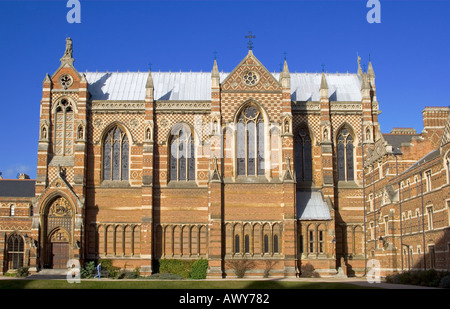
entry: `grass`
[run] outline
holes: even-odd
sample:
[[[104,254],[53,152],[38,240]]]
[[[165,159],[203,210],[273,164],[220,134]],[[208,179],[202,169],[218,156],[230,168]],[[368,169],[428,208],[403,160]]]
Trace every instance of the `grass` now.
[[[218,281],[196,280],[101,280],[81,280],[81,283],[69,283],[65,280],[22,280],[9,279],[7,280],[0,280],[0,289],[361,289],[362,287],[346,283],[322,282],[305,282],[283,281],[264,281],[230,280]]]

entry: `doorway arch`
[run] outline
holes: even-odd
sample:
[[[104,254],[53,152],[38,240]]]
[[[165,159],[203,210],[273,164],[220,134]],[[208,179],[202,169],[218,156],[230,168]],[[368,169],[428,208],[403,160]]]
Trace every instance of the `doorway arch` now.
[[[74,210],[69,200],[62,196],[58,196],[52,199],[43,215],[43,231],[42,235],[43,245],[43,264],[44,268],[55,268],[59,269],[67,267],[67,262],[72,256],[74,220]]]

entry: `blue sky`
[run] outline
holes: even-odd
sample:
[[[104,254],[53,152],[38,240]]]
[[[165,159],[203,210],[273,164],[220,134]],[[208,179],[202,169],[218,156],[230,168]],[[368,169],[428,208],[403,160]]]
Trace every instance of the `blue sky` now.
[[[369,23],[365,17],[370,10],[365,0],[330,1],[260,1],[256,0],[238,1],[97,1],[81,0],[81,23],[68,23],[66,17],[69,10],[66,0],[40,1],[0,1],[0,81],[2,97],[0,101],[0,131],[2,135],[0,151],[0,170],[5,178],[15,178],[21,171],[36,178],[39,108],[45,74],[53,74],[58,67],[65,48],[65,37],[73,38],[75,66],[79,71],[147,71],[150,64],[153,71],[211,71],[216,50],[219,70],[230,72],[247,53],[247,41],[244,36],[251,30],[254,35],[254,54],[271,71],[279,71],[285,51],[290,71],[305,72],[321,72],[323,63],[327,72],[357,72],[357,54],[362,58],[361,64],[367,64],[370,53],[376,76],[377,95],[382,113],[379,118],[383,132],[388,132],[394,127],[413,127],[419,132],[423,130],[422,111],[425,106],[448,106],[450,43],[448,36],[450,29],[450,1],[380,1],[381,23]]]

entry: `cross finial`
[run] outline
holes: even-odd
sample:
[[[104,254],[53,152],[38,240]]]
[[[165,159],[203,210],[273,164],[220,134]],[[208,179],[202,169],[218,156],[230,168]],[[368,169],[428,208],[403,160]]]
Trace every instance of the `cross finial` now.
[[[322,66],[322,72],[324,72],[324,69],[325,65],[324,64],[320,65]]]
[[[249,35],[247,35],[244,37],[249,39],[248,46],[249,50],[252,50],[253,46],[252,38],[253,38],[257,37],[254,35],[253,36],[251,31],[249,31]]]
[[[214,60],[216,60],[217,52],[218,51],[215,51],[213,52],[214,56]]]
[[[286,51],[282,54],[284,54],[284,60],[286,60],[287,51],[286,53]]]
[[[147,65],[149,65],[149,69],[151,72],[152,63],[151,62]]]

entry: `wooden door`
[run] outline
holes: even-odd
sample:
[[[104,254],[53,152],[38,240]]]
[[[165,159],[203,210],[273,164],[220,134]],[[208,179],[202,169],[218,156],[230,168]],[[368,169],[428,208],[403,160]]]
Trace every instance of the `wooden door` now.
[[[55,242],[53,243],[52,244],[52,268],[55,269],[60,269],[65,268],[67,267],[67,263],[69,259],[69,243],[67,242]]]

